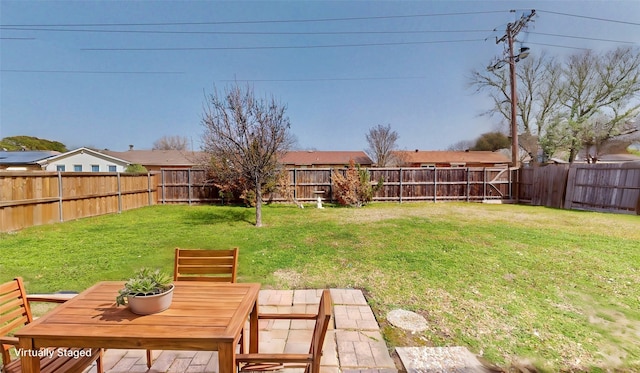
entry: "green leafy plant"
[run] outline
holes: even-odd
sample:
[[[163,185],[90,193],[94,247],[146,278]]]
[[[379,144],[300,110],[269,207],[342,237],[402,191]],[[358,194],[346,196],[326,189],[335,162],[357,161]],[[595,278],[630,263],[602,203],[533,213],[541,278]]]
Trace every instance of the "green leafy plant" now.
[[[129,164],[125,170],[126,173],[147,173],[148,171],[145,167],[139,164]]]
[[[158,270],[153,271],[148,268],[142,268],[131,278],[126,282],[124,288],[120,290],[116,298],[116,305],[125,305],[125,297],[146,296],[164,293],[170,289],[172,285],[170,276],[165,273]]]

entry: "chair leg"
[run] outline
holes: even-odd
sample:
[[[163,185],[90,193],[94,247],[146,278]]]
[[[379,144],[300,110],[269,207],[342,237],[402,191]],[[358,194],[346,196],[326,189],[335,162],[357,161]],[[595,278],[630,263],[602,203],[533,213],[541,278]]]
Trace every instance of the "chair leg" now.
[[[152,352],[151,350],[147,350],[146,353],[147,363],[147,367],[150,368],[151,368],[152,364]]]
[[[244,328],[241,332],[240,338],[239,341],[240,349],[240,353],[243,354],[247,353],[245,344],[244,335]]]
[[[98,373],[104,373],[104,367],[103,363],[104,351],[103,349],[100,349],[98,359],[96,360],[97,370]]]

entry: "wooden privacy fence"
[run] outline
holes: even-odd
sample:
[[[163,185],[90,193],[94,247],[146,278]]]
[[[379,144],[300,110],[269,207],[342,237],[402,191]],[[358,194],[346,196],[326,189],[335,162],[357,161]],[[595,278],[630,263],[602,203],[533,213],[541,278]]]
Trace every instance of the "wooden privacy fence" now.
[[[156,193],[157,187],[156,176],[149,174],[97,173],[67,172],[1,172],[0,177],[0,232],[16,230],[31,226],[66,221],[86,217],[119,212],[144,206],[155,204],[157,199]]]
[[[517,169],[491,168],[368,168],[373,185],[382,178],[383,184],[374,197],[374,201],[462,201],[513,200],[521,203],[558,208],[577,209],[623,213],[640,214],[640,163],[625,164],[574,164],[534,166]],[[187,169],[179,170],[162,170],[159,203],[218,203],[223,202],[216,188],[207,183],[204,170]],[[319,196],[325,201],[335,201],[332,171],[345,172],[346,169],[306,168],[288,170],[290,187],[296,200],[300,202],[315,201]],[[275,193],[265,198],[276,202],[287,201],[286,197]]]
[[[478,201],[490,199],[511,199],[514,194],[513,187],[517,170],[501,168],[383,168],[375,169],[368,169],[373,185],[379,180],[383,180],[382,186],[374,196],[374,201]],[[158,203],[216,203],[223,202],[216,187],[206,182],[206,174],[204,170],[194,169],[163,169],[160,174]],[[319,196],[325,201],[335,201],[334,187],[332,179],[332,172],[344,173],[346,169],[314,168],[288,170],[289,189],[293,190],[293,197],[300,202],[316,201]],[[265,196],[266,200],[277,202],[288,201],[287,197],[277,193]]]
[[[520,203],[558,208],[574,209],[632,214],[640,215],[640,163],[634,162],[625,164],[580,164],[548,165],[522,168],[520,174],[520,181],[518,199]]]
[[[520,170],[518,200],[520,203],[557,208],[563,208],[565,195],[567,184],[567,178],[570,164],[564,164],[554,165],[550,164],[541,166],[525,167]]]
[[[165,204],[183,204],[220,203],[224,202],[218,188],[207,181],[207,175],[205,170],[188,168],[190,169],[161,169],[158,182],[158,203]]]
[[[372,183],[383,180],[382,188],[375,193],[374,201],[395,201],[399,202],[410,201],[478,201],[512,199],[514,192],[513,188],[515,178],[517,174],[517,169],[498,168],[461,168],[385,168],[369,169]]]
[[[569,170],[564,209],[577,209],[597,211],[636,214],[640,215],[640,163],[633,164],[622,164],[573,165]]]
[[[614,212],[640,215],[640,162],[631,164],[561,165],[534,166],[520,169],[488,168],[373,168],[368,170],[373,184],[382,178],[383,184],[374,197],[374,201],[463,201],[514,200],[522,203],[559,208]],[[183,204],[220,203],[224,202],[216,187],[207,182],[205,170],[196,169],[166,169],[157,174],[145,174],[59,172],[0,172],[0,233],[32,226],[72,220],[85,217],[119,212],[158,203],[168,204],[179,203]],[[289,186],[298,202],[315,201],[319,196],[325,201],[335,201],[332,169],[289,169]],[[265,198],[276,202],[288,199],[275,193]],[[336,172],[346,172],[339,168]]]

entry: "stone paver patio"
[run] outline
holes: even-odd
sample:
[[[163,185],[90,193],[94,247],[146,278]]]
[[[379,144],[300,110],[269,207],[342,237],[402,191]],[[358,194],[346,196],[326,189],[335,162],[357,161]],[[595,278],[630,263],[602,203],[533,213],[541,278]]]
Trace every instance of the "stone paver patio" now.
[[[321,373],[348,373],[365,372],[396,373],[397,369],[393,360],[390,356],[376,320],[361,291],[352,289],[331,289],[333,304],[333,317],[325,341],[321,363]],[[111,350],[106,351],[104,361],[105,373],[124,373],[141,372],[158,373],[162,372],[181,373],[218,373],[217,352],[173,351],[154,351],[154,362],[152,368],[147,370],[145,350]],[[300,320],[260,320],[260,353],[308,353],[314,321]],[[260,313],[316,313],[322,289],[309,290],[261,290],[259,297]],[[281,370],[287,373],[302,372],[303,368]],[[93,367],[86,373],[95,373],[97,368]]]

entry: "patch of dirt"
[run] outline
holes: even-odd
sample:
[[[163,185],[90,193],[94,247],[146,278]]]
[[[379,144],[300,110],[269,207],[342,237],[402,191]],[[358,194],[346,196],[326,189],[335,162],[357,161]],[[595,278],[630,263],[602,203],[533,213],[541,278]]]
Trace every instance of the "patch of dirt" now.
[[[390,355],[394,362],[399,372],[407,372],[403,364],[394,347],[432,346],[422,335],[422,333],[414,333],[394,327],[384,319],[378,319],[379,325]]]
[[[273,274],[276,279],[277,283],[277,288],[286,289],[295,289],[299,288],[302,282],[302,274],[292,270],[282,270],[278,269]]]
[[[39,317],[46,314],[47,313],[58,305],[58,304],[53,303],[37,302],[32,302],[30,305],[31,310],[34,317]]]

